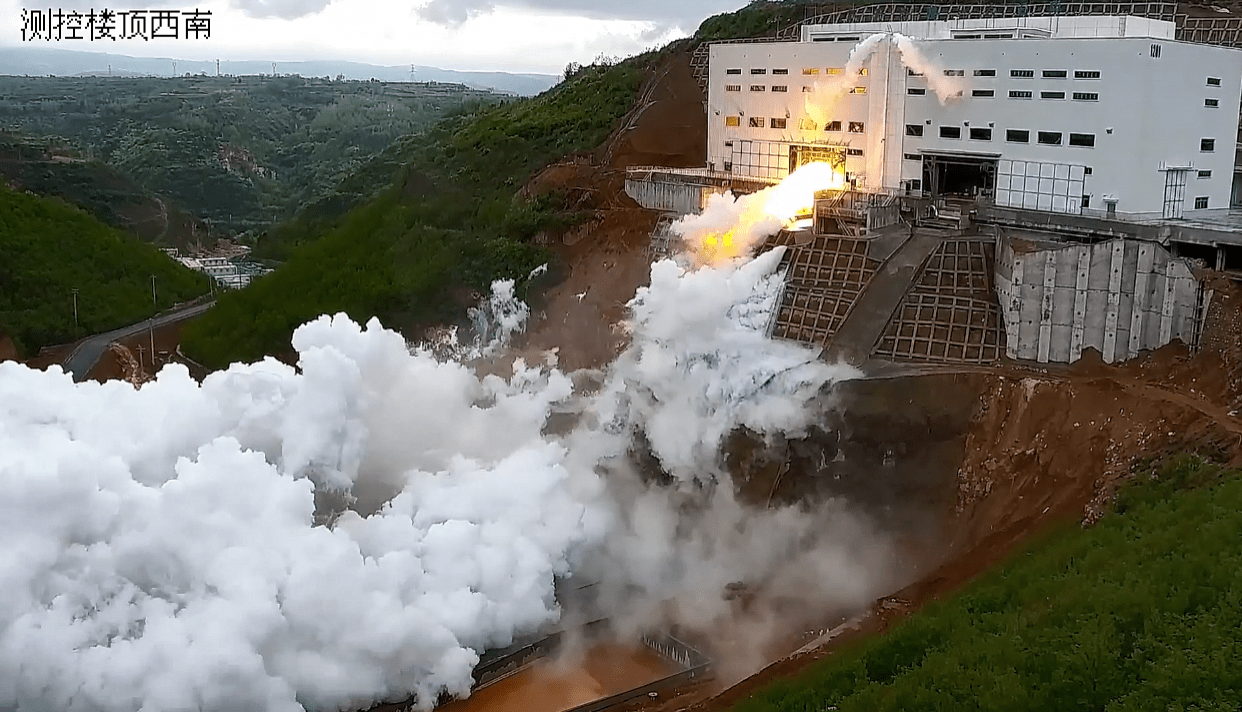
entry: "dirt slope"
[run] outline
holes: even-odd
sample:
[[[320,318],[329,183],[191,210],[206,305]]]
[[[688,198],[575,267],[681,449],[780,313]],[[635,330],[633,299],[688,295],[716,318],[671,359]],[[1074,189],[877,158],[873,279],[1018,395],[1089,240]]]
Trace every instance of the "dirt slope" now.
[[[544,168],[523,191],[532,196],[556,190],[570,197],[576,208],[592,211],[591,221],[562,235],[545,236],[568,270],[564,280],[532,305],[533,319],[522,347],[533,354],[557,347],[563,368],[599,367],[611,360],[622,343],[622,335],[614,327],[624,316],[624,305],[649,278],[649,265],[644,252],[658,215],[635,204],[624,192],[625,168],[640,165],[695,166],[705,165],[706,137],[703,93],[690,72],[690,52],[684,47],[671,52],[643,84],[635,106],[608,140],[594,154],[574,156]]]

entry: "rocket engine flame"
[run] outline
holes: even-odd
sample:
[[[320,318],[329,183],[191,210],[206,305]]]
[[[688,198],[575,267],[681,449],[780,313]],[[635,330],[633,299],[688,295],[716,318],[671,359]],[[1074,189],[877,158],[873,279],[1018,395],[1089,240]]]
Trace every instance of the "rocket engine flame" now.
[[[717,264],[731,260],[745,254],[760,241],[810,214],[813,209],[816,191],[842,189],[845,185],[843,168],[824,162],[812,162],[802,166],[776,185],[751,194],[735,197],[730,193],[711,196],[705,210],[697,215],[689,215],[674,223],[671,230],[683,238],[699,264]]]

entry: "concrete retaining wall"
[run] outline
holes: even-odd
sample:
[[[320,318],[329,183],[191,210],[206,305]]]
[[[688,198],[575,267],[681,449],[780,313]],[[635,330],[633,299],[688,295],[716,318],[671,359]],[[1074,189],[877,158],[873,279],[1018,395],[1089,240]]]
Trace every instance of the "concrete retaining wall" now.
[[[1048,362],[1068,363],[1080,359],[1083,348],[1097,348],[1108,363],[1130,359],[1143,350],[1158,348],[1176,339],[1192,345],[1198,328],[1200,285],[1184,260],[1172,257],[1166,249],[1153,242],[1119,239],[1090,244],[1019,241],[1003,235],[998,239],[995,278],[1006,331],[1006,354],[1011,358]]]
[[[686,182],[664,181],[659,180],[627,178],[625,185],[625,192],[643,207],[682,215],[701,212],[710,194],[723,193],[728,189],[720,186],[695,184]]]

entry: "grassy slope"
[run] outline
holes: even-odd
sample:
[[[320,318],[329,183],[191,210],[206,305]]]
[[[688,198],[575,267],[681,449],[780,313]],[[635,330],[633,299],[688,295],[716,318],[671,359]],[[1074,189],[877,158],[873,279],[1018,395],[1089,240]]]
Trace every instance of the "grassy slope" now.
[[[737,712],[837,710],[1168,710],[1235,710],[1242,697],[1242,576],[1242,477],[1190,456],[1161,467],[1157,479],[1136,484],[1123,492],[1116,510],[1092,529],[1061,532],[1029,550],[952,599],[929,607],[885,635],[836,654],[799,677],[777,683],[736,708]]]
[[[244,290],[225,295],[208,315],[185,328],[183,347],[195,358],[213,366],[287,350],[292,329],[317,314],[345,311],[358,320],[377,315],[388,325],[404,328],[452,318],[462,307],[448,296],[460,288],[483,289],[494,278],[523,276],[548,257],[528,241],[538,230],[564,219],[547,200],[528,204],[513,196],[535,170],[567,153],[598,146],[630,107],[651,56],[643,56],[612,66],[594,66],[538,97],[454,113],[423,135],[405,138],[396,149],[404,163],[388,189],[337,219],[329,214],[304,217],[267,237],[284,245],[262,249],[270,255],[288,253],[288,263]]]
[[[88,214],[57,199],[44,198],[15,192],[0,184],[0,296],[0,327],[10,333],[23,352],[32,353],[45,345],[70,341],[81,335],[109,330],[148,317],[153,311],[150,275],[156,275],[159,304],[162,309],[208,291],[206,278],[179,265],[157,249],[104,224]],[[72,292],[79,288],[79,329],[74,326]]]

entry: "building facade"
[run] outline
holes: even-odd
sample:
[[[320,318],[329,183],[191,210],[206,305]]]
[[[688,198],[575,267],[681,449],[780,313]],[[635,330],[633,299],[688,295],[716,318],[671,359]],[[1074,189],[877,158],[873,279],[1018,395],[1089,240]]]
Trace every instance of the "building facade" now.
[[[775,182],[806,161],[827,160],[838,164],[850,183],[864,190],[933,195],[982,195],[1000,206],[1132,220],[1191,217],[1228,210],[1232,193],[1242,90],[1242,50],[1174,40],[1175,24],[1142,18],[1109,16],[805,25],[798,42],[720,43],[710,47],[708,90],[708,170]]]

